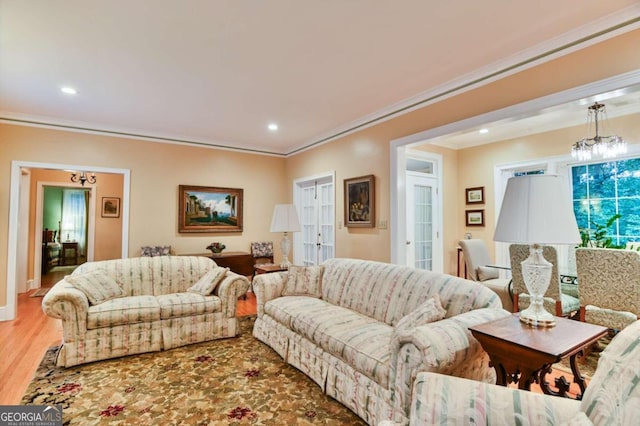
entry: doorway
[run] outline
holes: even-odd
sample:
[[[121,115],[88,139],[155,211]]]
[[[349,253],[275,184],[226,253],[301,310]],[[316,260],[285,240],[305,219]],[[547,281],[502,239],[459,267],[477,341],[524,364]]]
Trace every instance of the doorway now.
[[[294,204],[298,212],[302,232],[294,234],[294,263],[305,266],[322,264],[325,260],[335,257],[335,203],[334,172],[299,179],[294,182]]]
[[[20,200],[20,194],[26,192],[21,176],[24,170],[40,169],[61,171],[68,170],[90,170],[97,173],[108,173],[122,175],[122,194],[121,213],[122,217],[121,232],[121,257],[128,257],[129,213],[130,179],[130,170],[73,164],[65,164],[30,162],[14,160],[11,164],[9,208],[9,225],[7,243],[7,262],[6,295],[7,305],[0,307],[0,321],[12,320],[16,318],[17,314],[18,278],[18,265],[23,264],[24,259],[19,257],[25,252],[24,245],[30,242],[18,238],[19,217],[28,217],[29,211],[21,211]],[[33,273],[39,272],[41,264],[35,263]],[[37,258],[41,260],[41,254],[37,254]],[[33,207],[27,205],[27,209]]]

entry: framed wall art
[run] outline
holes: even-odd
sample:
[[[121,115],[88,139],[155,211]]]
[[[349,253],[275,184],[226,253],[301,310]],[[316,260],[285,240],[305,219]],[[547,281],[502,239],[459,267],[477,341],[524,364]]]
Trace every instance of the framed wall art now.
[[[484,226],[484,210],[482,209],[480,210],[466,210],[465,214],[466,218],[466,226]]]
[[[179,185],[179,213],[178,218],[179,222],[178,229],[179,233],[209,233],[232,232],[241,232],[243,228],[243,189],[196,186]]]
[[[344,221],[346,227],[375,227],[375,175],[368,175],[344,180]]]
[[[102,197],[101,210],[101,217],[108,218],[120,218],[120,198],[116,197]]]
[[[485,204],[484,193],[484,187],[475,187],[473,188],[466,188],[465,192],[466,194],[466,205],[473,204]]]

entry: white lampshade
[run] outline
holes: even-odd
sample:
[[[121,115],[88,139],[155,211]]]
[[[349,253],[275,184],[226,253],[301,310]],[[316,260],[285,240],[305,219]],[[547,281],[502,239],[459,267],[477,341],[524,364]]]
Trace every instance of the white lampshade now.
[[[494,236],[494,241],[514,243],[539,244],[578,244],[581,240],[572,205],[572,199],[567,185],[566,178],[555,175],[529,175],[509,178],[507,185]]]
[[[274,208],[270,232],[296,232],[300,231],[300,225],[296,209],[293,204],[277,204]]]

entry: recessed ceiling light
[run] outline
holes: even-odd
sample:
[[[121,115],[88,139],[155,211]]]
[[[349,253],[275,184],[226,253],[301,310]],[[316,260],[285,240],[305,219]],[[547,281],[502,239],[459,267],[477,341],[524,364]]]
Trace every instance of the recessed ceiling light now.
[[[486,128],[482,128],[484,129],[480,129],[479,132],[481,134],[485,134],[489,132],[490,131]]]
[[[274,123],[270,123],[268,126],[268,128],[270,131],[274,131],[278,130],[278,125]]]
[[[60,89],[63,93],[73,95],[77,94],[77,90],[71,87],[63,87]]]

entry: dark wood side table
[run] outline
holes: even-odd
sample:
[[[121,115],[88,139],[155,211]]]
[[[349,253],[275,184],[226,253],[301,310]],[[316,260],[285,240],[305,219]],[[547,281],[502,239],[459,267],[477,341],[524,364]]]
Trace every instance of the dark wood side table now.
[[[224,252],[218,254],[208,255],[207,257],[211,258],[218,266],[224,267],[228,267],[231,271],[244,276],[252,276],[254,271],[253,262],[253,258],[251,254],[246,252],[232,251]]]
[[[551,365],[569,356],[574,382],[579,385],[581,392],[577,399],[581,399],[586,389],[586,384],[576,362],[576,355],[583,355],[583,350],[607,334],[608,328],[555,316],[556,327],[537,328],[526,325],[519,320],[519,313],[507,317],[468,328],[489,355],[491,362],[497,373],[497,384],[505,386],[511,382],[517,383],[520,389],[530,390],[530,384],[537,381],[545,394],[567,397],[569,384],[564,377],[555,380],[558,391],[551,390],[544,377],[551,371]]]
[[[73,256],[74,261],[73,266],[78,264],[78,241],[67,241],[62,243],[62,249],[60,254],[59,263],[61,265],[65,265],[68,263],[66,262],[67,256],[67,251],[73,251]]]
[[[285,267],[283,267],[279,264],[258,264],[260,265],[255,265],[255,271],[256,275],[260,274],[277,272],[286,271],[289,269]]]

